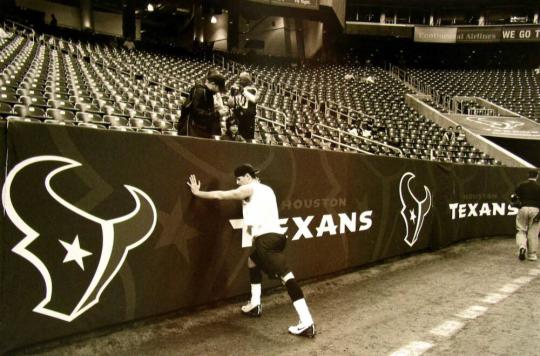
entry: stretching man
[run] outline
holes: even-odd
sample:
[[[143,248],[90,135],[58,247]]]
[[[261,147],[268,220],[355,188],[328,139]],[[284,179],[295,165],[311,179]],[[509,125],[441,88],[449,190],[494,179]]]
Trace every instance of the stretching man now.
[[[300,321],[298,325],[289,327],[289,333],[296,335],[314,337],[316,332],[314,323],[308,308],[302,291],[295,279],[287,264],[284,251],[286,244],[286,238],[279,223],[279,217],[275,194],[269,186],[261,184],[257,176],[258,172],[250,164],[245,164],[236,168],[234,172],[238,188],[225,191],[200,191],[201,184],[193,174],[189,178],[188,185],[195,196],[203,199],[242,200],[244,223],[253,239],[254,250],[248,259],[248,263],[251,286],[251,301],[241,308],[243,315],[258,317],[262,315],[261,294],[262,270],[271,278],[279,277],[285,286],[299,316]]]

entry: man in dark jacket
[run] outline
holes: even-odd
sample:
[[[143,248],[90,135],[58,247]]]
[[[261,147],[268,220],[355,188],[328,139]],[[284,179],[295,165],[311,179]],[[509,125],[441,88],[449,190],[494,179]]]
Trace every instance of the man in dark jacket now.
[[[519,251],[519,259],[524,260],[526,256],[528,260],[537,261],[538,237],[540,226],[539,218],[540,196],[540,185],[537,181],[538,177],[538,170],[530,170],[528,180],[521,182],[516,188],[515,193],[518,197],[521,204],[516,219],[516,229],[517,227],[516,241]]]
[[[214,103],[214,94],[225,91],[225,79],[223,75],[216,71],[211,71],[207,76],[204,84],[196,84],[191,91],[191,104],[187,127],[187,135],[192,136],[206,138],[210,138],[215,135],[220,135],[220,114],[216,109]]]

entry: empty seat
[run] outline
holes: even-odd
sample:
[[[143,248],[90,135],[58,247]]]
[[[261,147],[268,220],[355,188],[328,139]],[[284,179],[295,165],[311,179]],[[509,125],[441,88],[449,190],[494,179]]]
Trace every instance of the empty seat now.
[[[103,118],[104,123],[108,124],[111,126],[126,126],[128,125],[128,121],[126,118],[122,117],[115,116],[109,115],[104,115]]]
[[[46,110],[46,115],[51,118],[57,121],[74,121],[76,120],[74,112],[57,109],[50,108]]]
[[[36,118],[42,120],[48,119],[47,118],[44,108],[28,106],[18,104],[16,105],[15,105],[13,109],[15,114],[20,117]]]

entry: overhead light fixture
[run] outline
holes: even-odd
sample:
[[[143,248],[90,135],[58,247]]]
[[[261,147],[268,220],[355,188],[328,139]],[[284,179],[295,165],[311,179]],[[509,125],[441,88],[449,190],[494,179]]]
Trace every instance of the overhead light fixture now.
[[[148,3],[147,7],[147,11],[149,12],[153,12],[154,11],[154,7],[152,3]]]
[[[213,15],[211,18],[211,21],[209,21],[213,24],[216,24],[217,23],[217,19],[216,16]]]

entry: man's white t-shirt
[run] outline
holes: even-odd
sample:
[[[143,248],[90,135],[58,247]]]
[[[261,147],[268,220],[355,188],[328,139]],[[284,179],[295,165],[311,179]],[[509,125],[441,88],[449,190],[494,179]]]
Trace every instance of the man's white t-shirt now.
[[[275,195],[272,189],[268,186],[256,181],[248,184],[252,190],[252,194],[247,200],[243,200],[243,210],[244,224],[251,228],[251,235],[254,237],[269,233],[276,233],[281,234],[284,230],[280,227],[278,209]]]

